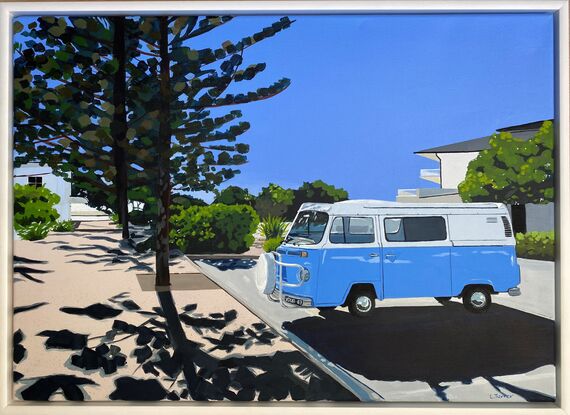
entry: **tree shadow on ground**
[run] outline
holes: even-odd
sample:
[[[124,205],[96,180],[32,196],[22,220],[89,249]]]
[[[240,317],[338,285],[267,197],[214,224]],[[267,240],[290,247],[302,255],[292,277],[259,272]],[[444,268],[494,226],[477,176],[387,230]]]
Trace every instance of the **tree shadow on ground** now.
[[[35,274],[46,274],[54,271],[49,270],[44,270],[28,266],[26,266],[30,264],[35,265],[40,265],[47,264],[47,261],[42,261],[19,256],[14,256],[13,259],[14,266],[13,269],[15,273],[17,273],[28,280],[37,283],[43,284],[45,282],[38,278]]]
[[[125,271],[136,271],[153,272],[152,262],[154,258],[154,252],[150,251],[146,252],[138,252],[132,247],[128,241],[118,239],[114,239],[103,235],[91,235],[86,238],[93,241],[113,242],[118,245],[115,247],[94,243],[73,245],[67,243],[58,245],[54,249],[68,251],[67,257],[72,258],[67,262],[74,263],[78,263],[86,265],[102,264],[106,267],[111,267],[123,264],[132,264]],[[182,254],[176,250],[172,250],[170,265],[176,265]]]
[[[485,314],[468,313],[461,304],[452,302],[445,306],[376,308],[370,318],[357,318],[345,312],[334,310],[321,311],[320,315],[284,323],[283,328],[295,334],[329,360],[351,372],[361,375],[370,380],[393,381],[425,381],[445,400],[445,392],[438,389],[440,383],[458,381],[469,383],[475,378],[482,377],[489,379],[498,376],[526,373],[544,365],[553,365],[555,361],[554,336],[554,321],[495,304]],[[510,391],[532,401],[552,400],[552,397],[512,387]]]
[[[222,259],[205,259],[201,261],[216,268],[221,271],[233,270],[242,269],[251,269],[256,265],[257,261],[253,259],[245,258],[226,258]]]
[[[115,388],[109,396],[110,400],[213,400],[260,401],[289,399],[298,400],[357,400],[353,395],[311,363],[298,351],[279,351],[266,355],[244,356],[234,352],[236,347],[241,346],[247,349],[249,345],[272,345],[279,336],[263,323],[254,323],[247,327],[241,326],[234,330],[227,330],[227,326],[238,318],[237,311],[229,310],[205,316],[197,312],[198,304],[189,304],[177,309],[170,290],[156,292],[160,306],[144,311],[132,305],[126,293],[120,293],[108,300],[125,308],[125,312],[143,314],[149,317],[145,322],[136,326],[123,320],[114,320],[108,331],[102,335],[88,338],[85,334],[74,333],[68,330],[45,330],[37,335],[47,337],[45,347],[68,350],[70,354],[65,367],[89,376],[96,372],[111,375],[128,368],[137,367],[128,377],[123,374],[114,379]],[[17,392],[25,399],[48,399],[53,393],[67,384],[53,383],[51,377],[35,378],[33,383],[20,373],[20,384],[26,385]],[[202,337],[203,343],[187,339],[183,325],[192,329]],[[135,337],[134,346],[118,346],[129,337]],[[211,354],[214,349],[227,355],[221,358]],[[87,346],[87,342],[99,340],[100,344]]]
[[[46,302],[39,302],[24,306],[18,306],[14,307],[13,315],[14,314],[16,314],[33,310],[41,307],[48,304],[50,304]]]

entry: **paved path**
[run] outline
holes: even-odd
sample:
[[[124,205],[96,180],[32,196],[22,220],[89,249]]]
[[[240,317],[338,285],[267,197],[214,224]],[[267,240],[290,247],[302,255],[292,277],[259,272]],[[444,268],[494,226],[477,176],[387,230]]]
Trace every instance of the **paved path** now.
[[[554,264],[544,261],[520,260],[522,271],[521,296],[514,298],[503,295],[495,296],[492,308],[483,315],[468,314],[457,300],[443,306],[431,299],[388,300],[379,302],[373,316],[367,319],[356,319],[341,308],[325,312],[314,309],[284,308],[258,292],[254,278],[256,260],[220,260],[196,261],[202,272],[298,348],[363,401],[440,401],[519,402],[551,399],[555,395],[554,360]]]

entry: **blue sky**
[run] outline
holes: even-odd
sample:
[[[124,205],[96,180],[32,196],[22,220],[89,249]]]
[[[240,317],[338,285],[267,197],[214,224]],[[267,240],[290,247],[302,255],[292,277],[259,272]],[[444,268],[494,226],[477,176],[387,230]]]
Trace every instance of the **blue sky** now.
[[[435,168],[436,163],[412,154],[417,150],[488,135],[498,128],[554,117],[553,48],[553,17],[549,14],[456,14],[452,15],[292,16],[296,21],[289,29],[248,49],[245,55],[246,63],[267,62],[267,70],[252,84],[257,85],[286,76],[292,80],[291,86],[280,95],[269,100],[242,106],[244,118],[251,122],[252,128],[243,138],[251,147],[248,164],[243,166],[241,174],[227,183],[250,188],[254,193],[271,181],[284,186],[296,187],[304,181],[320,179],[348,190],[351,198],[376,198],[394,200],[398,189],[436,186],[418,178],[420,168]],[[240,16],[217,32],[214,40],[236,39],[274,21],[276,16]]]
[[[287,90],[272,99],[239,106],[252,127],[240,140],[251,145],[248,164],[241,166],[242,173],[226,184],[247,187],[255,194],[270,182],[295,188],[303,182],[319,179],[347,190],[352,198],[374,198],[394,200],[398,188],[432,187],[436,185],[419,179],[419,168],[436,168],[436,163],[412,154],[417,150],[491,134],[496,128],[550,118],[554,115],[553,46],[553,15],[529,14],[322,15],[290,16],[295,22],[289,29],[248,49],[244,55],[245,65],[266,61],[267,69],[250,83],[241,82],[228,92],[245,91],[272,83],[284,76],[293,81]],[[191,46],[196,48],[217,46],[226,40],[237,40],[275,22],[280,16],[238,16],[232,22],[199,38]],[[213,196],[200,194],[209,202]]]

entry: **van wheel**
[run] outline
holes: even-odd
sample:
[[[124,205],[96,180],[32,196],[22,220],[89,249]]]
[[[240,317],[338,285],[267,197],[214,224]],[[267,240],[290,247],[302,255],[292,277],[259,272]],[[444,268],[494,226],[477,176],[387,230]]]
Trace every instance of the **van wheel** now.
[[[488,310],[491,304],[491,296],[488,288],[484,287],[468,287],[464,292],[462,296],[463,303],[465,308],[469,311],[475,313],[482,313]]]
[[[369,291],[357,291],[351,295],[348,303],[348,307],[351,314],[357,317],[366,317],[370,315],[374,309],[375,300],[374,295]]]
[[[452,297],[435,297],[435,300],[439,302],[440,304],[444,304],[444,305],[450,302],[451,298]]]

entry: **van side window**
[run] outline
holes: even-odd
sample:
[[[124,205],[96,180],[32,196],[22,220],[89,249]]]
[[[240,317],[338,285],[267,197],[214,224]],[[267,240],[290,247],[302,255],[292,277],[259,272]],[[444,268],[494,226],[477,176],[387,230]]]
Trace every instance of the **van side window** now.
[[[435,216],[433,217],[417,217],[395,218],[386,218],[384,221],[386,240],[392,242],[410,242],[433,241],[445,240],[447,235],[444,217]]]
[[[338,217],[333,220],[330,233],[330,242],[333,243],[345,243],[344,227],[343,223],[343,219],[342,217]]]
[[[366,243],[371,243],[375,241],[374,232],[374,225],[373,218],[369,217],[336,217],[332,223],[330,234],[330,242],[335,243],[347,243],[351,244]]]

